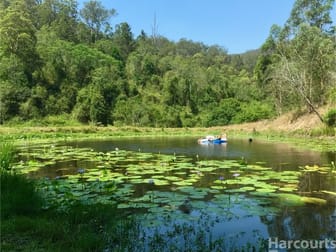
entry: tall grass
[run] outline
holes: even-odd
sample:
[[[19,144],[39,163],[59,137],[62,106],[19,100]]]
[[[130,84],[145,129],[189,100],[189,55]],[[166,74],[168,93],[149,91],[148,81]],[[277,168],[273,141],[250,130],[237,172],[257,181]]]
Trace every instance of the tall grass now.
[[[22,175],[12,173],[8,172],[2,172],[1,175],[1,220],[10,216],[21,215],[30,215],[38,213],[41,209],[42,205],[42,199],[35,189],[34,182],[26,178]]]
[[[0,145],[0,166],[1,172],[11,171],[11,168],[13,161],[14,163],[16,150],[13,144],[5,142]]]
[[[1,186],[1,219],[9,217],[7,216],[22,214],[30,214],[38,212],[41,207],[42,203],[42,199],[35,190],[34,183],[21,175],[12,172],[12,166],[15,159],[16,153],[16,149],[14,145],[10,143],[6,142],[0,145],[0,166],[1,180],[0,178]]]

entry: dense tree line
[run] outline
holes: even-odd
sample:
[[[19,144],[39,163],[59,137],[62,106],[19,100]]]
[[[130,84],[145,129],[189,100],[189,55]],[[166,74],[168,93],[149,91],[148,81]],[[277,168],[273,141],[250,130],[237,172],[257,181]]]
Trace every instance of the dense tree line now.
[[[269,37],[261,48],[261,53],[255,68],[255,73],[259,83],[274,99],[278,111],[293,109],[299,109],[305,106],[309,111],[314,112],[323,121],[322,116],[318,113],[317,108],[321,105],[328,103],[334,103],[336,99],[336,40],[335,25],[332,21],[330,14],[335,4],[335,0],[297,0],[294,5],[289,18],[283,27],[276,25],[272,25]]]
[[[113,17],[117,11],[106,9],[98,0],[87,1],[79,11],[77,0],[0,0],[0,124],[10,121],[38,119],[52,115],[68,115],[84,123],[93,122],[102,124],[165,127],[185,127],[222,125],[257,120],[274,116],[278,113],[306,105],[313,110],[319,105],[329,102],[331,97],[335,97],[335,29],[329,15],[335,0],[297,0],[285,27],[273,26],[269,37],[261,49],[238,55],[229,55],[225,49],[215,45],[211,46],[185,39],[175,42],[156,34],[149,35],[143,32],[135,38],[128,23],[123,23],[112,26]]]

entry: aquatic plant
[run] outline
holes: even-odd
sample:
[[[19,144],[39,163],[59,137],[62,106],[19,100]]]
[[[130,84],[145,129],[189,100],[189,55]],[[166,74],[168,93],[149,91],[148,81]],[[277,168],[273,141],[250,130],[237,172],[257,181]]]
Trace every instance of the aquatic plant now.
[[[152,228],[158,228],[162,226],[170,227],[172,219],[178,222],[186,221],[190,224],[195,222],[201,216],[208,219],[209,223],[226,222],[232,219],[249,218],[248,216],[263,216],[275,215],[287,207],[295,207],[309,204],[318,205],[327,205],[330,193],[326,190],[318,195],[300,195],[300,181],[305,179],[303,174],[310,173],[306,168],[295,171],[276,171],[264,163],[248,164],[241,165],[239,160],[198,160],[178,154],[173,155],[149,153],[135,151],[115,150],[104,153],[85,148],[76,148],[59,145],[49,149],[39,146],[18,153],[22,162],[16,163],[13,167],[16,171],[33,175],[38,169],[50,169],[54,163],[59,164],[76,160],[75,168],[68,170],[68,174],[64,174],[57,179],[41,179],[38,185],[38,190],[42,192],[46,200],[44,207],[48,209],[58,209],[58,211],[65,211],[78,203],[85,205],[91,205],[97,203],[114,205],[123,212],[141,215],[141,229]],[[180,207],[185,205],[186,199],[190,208],[189,214],[185,214]],[[243,213],[242,215],[237,214],[237,209]],[[202,231],[202,226],[196,228]]]
[[[13,144],[6,142],[4,142],[0,144],[0,172],[9,171],[11,170],[15,157],[16,149]]]

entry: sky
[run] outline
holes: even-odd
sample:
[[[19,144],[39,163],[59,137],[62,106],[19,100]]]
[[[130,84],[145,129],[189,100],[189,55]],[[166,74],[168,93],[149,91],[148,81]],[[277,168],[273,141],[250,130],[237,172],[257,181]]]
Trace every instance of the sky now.
[[[104,7],[110,9],[114,8],[117,12],[117,16],[113,17],[111,21],[112,26],[125,22],[129,24],[135,37],[139,35],[142,29],[148,35],[153,35],[153,27],[156,27],[156,33],[169,39],[176,42],[183,38],[197,42],[201,42],[208,46],[215,45],[223,47],[231,54],[240,53],[259,48],[265,41],[269,34],[270,29],[273,24],[283,26],[289,16],[295,0],[100,0]],[[85,0],[79,0],[80,6]]]

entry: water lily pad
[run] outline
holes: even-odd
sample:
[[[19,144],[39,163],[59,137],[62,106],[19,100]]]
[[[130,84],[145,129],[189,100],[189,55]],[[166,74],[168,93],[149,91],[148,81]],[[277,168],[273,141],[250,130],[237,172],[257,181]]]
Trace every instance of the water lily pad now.
[[[130,208],[130,204],[124,203],[119,203],[117,206],[117,208],[121,209]]]
[[[303,169],[304,172],[312,172],[327,173],[331,171],[331,168],[329,167],[321,167],[317,165],[311,166],[306,165]]]
[[[256,192],[265,193],[271,193],[277,191],[275,189],[269,188],[258,188],[257,187]]]
[[[320,205],[324,205],[328,202],[324,199],[312,197],[302,197],[302,201],[305,203],[310,204]]]
[[[216,190],[221,190],[227,187],[220,185],[214,185],[209,188]]]
[[[159,186],[165,185],[169,185],[170,183],[166,180],[160,179],[162,180],[158,179],[156,179],[154,180],[153,178],[154,184],[154,185]],[[147,179],[145,182],[147,183]]]
[[[325,190],[323,190],[320,192],[334,196],[336,196],[336,192],[329,191]]]
[[[171,181],[181,181],[182,179],[182,178],[175,176],[164,176],[165,179]]]
[[[254,187],[250,186],[244,186],[246,187],[242,187],[239,189],[243,192],[249,191],[253,191],[256,189]]]
[[[182,186],[184,187],[180,187],[176,189],[178,190],[185,193],[190,193],[194,191],[195,190],[194,187],[188,186]]]
[[[151,177],[153,178],[151,179],[168,179],[163,175],[155,175]],[[141,177],[141,176],[140,175],[140,177]]]
[[[195,199],[203,199],[207,194],[208,193],[198,192],[194,192],[188,196],[190,197],[188,198]]]
[[[280,202],[280,204],[287,206],[301,206],[305,205],[304,201],[303,201],[301,196],[295,194],[291,194],[279,193],[281,194],[277,194],[277,197]]]
[[[297,184],[287,184],[283,187],[281,187],[277,190],[284,192],[293,192],[297,190]]]
[[[219,168],[217,167],[203,167],[199,169],[201,170],[199,171],[204,172],[209,172],[214,171]]]
[[[152,207],[148,208],[148,210],[150,213],[159,214],[157,213],[162,214],[168,210],[169,209],[157,206]]]
[[[262,197],[265,198],[263,197],[269,198],[269,197],[273,198],[271,197],[276,197],[276,193],[268,192],[263,192],[253,191],[248,193],[250,194],[250,195],[258,197]]]
[[[183,180],[181,181],[175,181],[171,183],[178,186],[190,186],[194,183],[189,181]]]
[[[225,184],[229,185],[240,184],[240,181],[237,179],[227,179],[229,180],[225,180]]]
[[[255,171],[262,171],[271,170],[273,169],[269,167],[265,167],[257,165],[247,165],[247,166],[243,168],[248,169]]]

